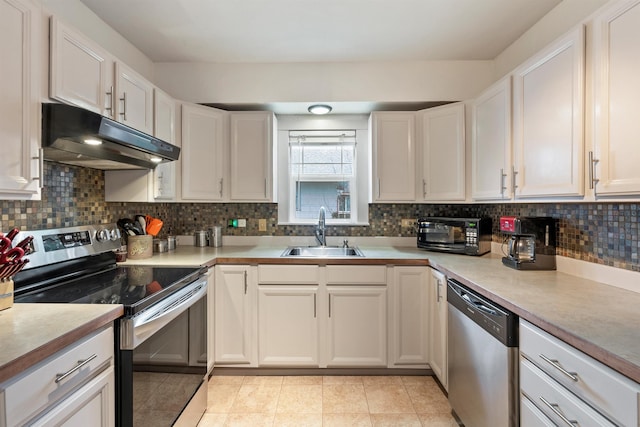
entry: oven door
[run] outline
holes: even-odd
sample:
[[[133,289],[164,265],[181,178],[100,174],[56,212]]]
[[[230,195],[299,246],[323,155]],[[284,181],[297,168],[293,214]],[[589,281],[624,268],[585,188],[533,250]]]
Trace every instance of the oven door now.
[[[207,278],[203,277],[133,317],[122,319],[119,326],[119,349],[117,359],[117,412],[120,426],[149,426],[196,425],[207,406],[207,327],[206,322],[207,304],[206,300]]]

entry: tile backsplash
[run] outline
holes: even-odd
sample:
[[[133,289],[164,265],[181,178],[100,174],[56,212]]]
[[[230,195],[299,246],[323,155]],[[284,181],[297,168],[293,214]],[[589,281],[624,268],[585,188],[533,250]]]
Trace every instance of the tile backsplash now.
[[[0,201],[0,230],[6,231],[14,227],[26,230],[101,223],[111,223],[122,217],[132,217],[137,214],[147,214],[164,220],[163,234],[192,234],[195,230],[217,225],[226,226],[227,220],[233,218],[247,218],[247,228],[224,229],[224,233],[235,235],[277,235],[281,236],[312,235],[313,226],[277,225],[277,205],[269,203],[115,203],[104,201],[104,174],[100,171],[45,162],[45,185],[41,201]],[[498,218],[505,215],[528,216],[551,216],[558,219],[558,255],[640,272],[638,217],[640,213],[640,203],[537,203],[471,204],[371,204],[369,212],[369,226],[352,226],[328,227],[328,236],[415,236],[415,227],[401,227],[401,219],[415,219],[422,216],[446,216],[459,217],[488,216],[493,219],[494,227],[493,241],[500,242],[505,237],[498,232]],[[261,217],[267,220],[267,232],[258,232],[258,221]]]

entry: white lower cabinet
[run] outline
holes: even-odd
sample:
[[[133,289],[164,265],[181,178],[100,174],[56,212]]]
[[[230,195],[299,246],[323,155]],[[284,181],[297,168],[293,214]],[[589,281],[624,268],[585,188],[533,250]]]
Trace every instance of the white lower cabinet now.
[[[83,427],[88,426],[105,427],[114,425],[114,368],[112,366],[72,395],[61,402],[51,411],[30,425],[37,427],[47,427],[51,426],[68,427]]]
[[[367,367],[371,366],[386,367],[387,363],[387,346],[386,287],[360,286],[327,286],[328,301],[327,314],[328,315],[326,345],[326,361],[328,367],[341,367],[348,366]]]
[[[430,290],[429,325],[430,350],[429,363],[433,371],[445,390],[448,390],[448,361],[447,316],[447,283],[446,276],[442,273],[434,269],[430,269],[431,282],[429,285]]]
[[[36,365],[0,384],[0,425],[5,426],[27,425],[46,426],[93,426],[106,427],[115,425],[115,412],[114,395],[115,385],[113,361],[114,351],[114,329],[110,327],[94,333],[63,349]]]
[[[319,363],[317,302],[318,286],[266,285],[258,288],[259,345],[259,366],[266,366],[275,365],[280,366],[297,366],[318,367]]]
[[[242,365],[257,366],[256,345],[257,334],[254,314],[256,310],[256,295],[255,267],[244,265],[220,265],[215,267],[215,346],[215,365]]]
[[[393,268],[393,280],[390,286],[389,298],[390,312],[390,367],[409,368],[425,368],[429,359],[429,304],[430,282],[427,267],[403,266]]]
[[[639,426],[639,417],[640,385],[524,320],[520,319],[520,378],[521,402],[526,398],[557,425],[608,426],[618,425],[629,426]],[[525,411],[521,415],[521,425],[533,425]]]

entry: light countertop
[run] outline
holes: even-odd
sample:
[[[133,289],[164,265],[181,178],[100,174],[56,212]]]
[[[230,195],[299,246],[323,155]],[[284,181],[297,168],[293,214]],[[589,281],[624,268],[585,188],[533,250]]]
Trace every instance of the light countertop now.
[[[359,246],[366,258],[330,259],[296,259],[279,257],[285,247],[258,246],[226,246],[218,248],[207,247],[179,246],[175,251],[159,254],[144,260],[128,260],[124,265],[211,266],[218,264],[274,264],[376,264],[399,265],[430,265],[470,287],[527,320],[630,378],[640,383],[640,330],[638,326],[640,318],[640,293],[627,290],[555,271],[517,271],[502,265],[500,256],[491,254],[477,257],[428,252],[412,247],[377,246],[373,247]]]

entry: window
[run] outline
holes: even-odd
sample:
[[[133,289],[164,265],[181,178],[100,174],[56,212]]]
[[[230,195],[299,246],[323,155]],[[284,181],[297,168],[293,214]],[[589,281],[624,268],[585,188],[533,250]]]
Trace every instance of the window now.
[[[291,222],[301,223],[317,221],[319,209],[323,205],[327,211],[327,218],[334,223],[352,223],[357,216],[357,203],[352,203],[352,200],[357,200],[356,169],[356,130],[312,130],[298,131],[290,130],[289,135],[289,218]]]
[[[368,204],[371,190],[369,144],[369,115],[347,115],[316,116],[304,115],[278,115],[278,130],[276,160],[278,195],[278,224],[305,225],[317,224],[320,206],[326,207],[326,220],[328,225],[368,225]]]

